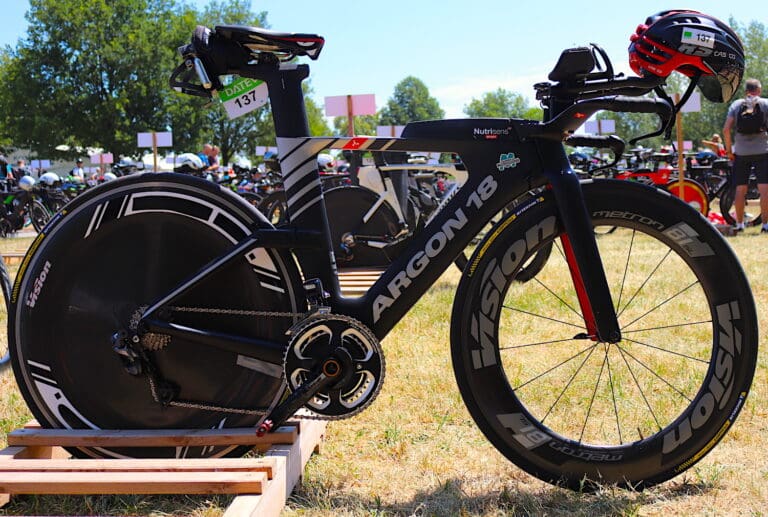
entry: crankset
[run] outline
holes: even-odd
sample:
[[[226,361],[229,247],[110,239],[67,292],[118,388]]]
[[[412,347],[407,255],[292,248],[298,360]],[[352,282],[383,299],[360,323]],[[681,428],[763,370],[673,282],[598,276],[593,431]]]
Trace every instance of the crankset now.
[[[273,411],[261,432],[265,432],[278,425],[302,406],[310,410],[321,418],[338,419],[350,417],[362,411],[370,405],[378,394],[382,385],[385,371],[384,357],[377,338],[360,322],[343,315],[317,314],[302,321],[289,331],[291,336],[284,360],[284,374],[290,393]],[[329,364],[334,371],[328,372]]]

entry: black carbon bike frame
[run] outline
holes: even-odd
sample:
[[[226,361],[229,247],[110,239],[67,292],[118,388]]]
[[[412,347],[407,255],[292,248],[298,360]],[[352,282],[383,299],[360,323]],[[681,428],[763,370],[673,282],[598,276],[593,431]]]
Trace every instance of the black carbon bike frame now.
[[[213,272],[257,247],[290,249],[294,253],[305,279],[319,279],[327,295],[325,303],[333,313],[351,316],[369,327],[381,340],[420,298],[489,221],[509,203],[530,190],[545,186],[553,191],[565,231],[564,244],[589,335],[596,340],[615,343],[622,338],[580,184],[567,159],[562,141],[597,111],[656,113],[666,128],[674,110],[668,102],[659,99],[637,98],[660,84],[659,79],[623,78],[603,79],[554,92],[545,108],[545,122],[510,119],[465,119],[418,122],[407,125],[401,138],[310,138],[301,84],[309,74],[309,66],[292,64],[268,65],[248,64],[226,72],[267,82],[291,222],[286,228],[258,229],[228,252],[147,308],[141,323],[146,331],[174,335],[281,365],[284,344],[209,332],[179,326],[160,317],[162,307],[170,304]],[[409,244],[362,297],[349,299],[341,295],[316,159],[318,152],[330,148],[372,151],[403,151],[448,152],[459,154],[470,176],[455,196]],[[474,274],[471,262],[463,274]]]

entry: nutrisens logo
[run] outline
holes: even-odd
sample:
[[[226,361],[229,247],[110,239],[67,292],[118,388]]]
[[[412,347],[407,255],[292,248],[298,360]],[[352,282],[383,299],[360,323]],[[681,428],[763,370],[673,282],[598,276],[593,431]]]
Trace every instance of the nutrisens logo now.
[[[473,136],[478,137],[483,137],[489,140],[496,139],[500,136],[507,136],[510,134],[510,130],[507,128],[503,129],[485,128],[473,128]]]

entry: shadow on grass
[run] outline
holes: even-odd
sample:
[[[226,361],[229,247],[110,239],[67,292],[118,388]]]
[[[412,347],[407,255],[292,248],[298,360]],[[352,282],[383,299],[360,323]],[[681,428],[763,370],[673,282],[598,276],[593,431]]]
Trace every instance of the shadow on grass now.
[[[417,492],[410,500],[399,503],[385,503],[378,496],[367,497],[359,494],[347,493],[319,485],[306,484],[289,499],[286,515],[301,515],[317,513],[332,515],[426,515],[452,516],[457,515],[487,515],[499,513],[505,515],[556,515],[597,516],[636,515],[643,506],[661,502],[669,503],[677,499],[703,494],[715,488],[712,483],[683,481],[672,482],[641,492],[606,486],[593,493],[583,493],[551,486],[544,486],[539,489],[513,481],[496,490],[480,495],[468,495],[461,480],[452,479],[431,490]]]
[[[386,503],[377,496],[365,496],[340,488],[309,482],[291,496],[282,515],[435,515],[442,516],[491,514],[498,513],[513,515],[562,515],[605,516],[638,514],[643,506],[661,502],[669,503],[682,498],[702,495],[716,488],[716,483],[705,481],[691,481],[685,478],[642,492],[606,487],[592,493],[580,493],[555,487],[545,486],[537,488],[510,480],[499,490],[490,491],[481,495],[468,495],[461,480],[448,480],[431,490],[418,492],[409,500],[397,503]],[[52,495],[48,496],[18,495],[12,497],[9,504],[0,509],[0,515],[129,515],[196,516],[205,517],[222,515],[235,496],[228,495]]]
[[[235,496],[227,495],[140,495],[15,495],[11,497],[10,503],[0,509],[0,515],[72,515],[83,516],[87,515],[114,516],[203,516],[222,515]]]

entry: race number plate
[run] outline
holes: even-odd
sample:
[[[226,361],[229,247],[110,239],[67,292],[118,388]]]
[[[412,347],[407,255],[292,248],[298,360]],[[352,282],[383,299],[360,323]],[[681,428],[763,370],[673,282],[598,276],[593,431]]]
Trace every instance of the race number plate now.
[[[238,78],[219,92],[219,97],[223,103],[230,119],[234,119],[252,111],[264,105],[268,102],[268,90],[265,82],[248,78]]]

